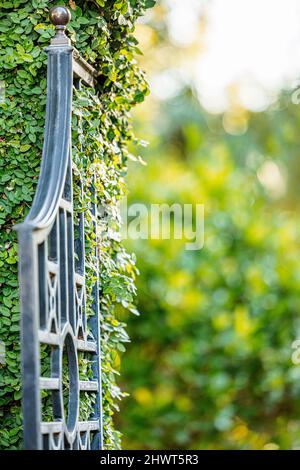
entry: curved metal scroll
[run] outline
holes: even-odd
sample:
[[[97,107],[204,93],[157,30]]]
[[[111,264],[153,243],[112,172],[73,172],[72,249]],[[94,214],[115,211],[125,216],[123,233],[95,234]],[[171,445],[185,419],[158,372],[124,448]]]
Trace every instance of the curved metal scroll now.
[[[72,185],[71,140],[71,121],[73,74],[73,49],[63,37],[61,26],[60,35],[47,49],[48,56],[47,99],[45,134],[41,170],[36,193],[30,212],[23,223],[17,226],[19,245],[19,270],[21,305],[21,325],[24,443],[25,449],[100,449],[102,445],[100,351],[98,288],[98,279],[93,287],[93,316],[88,320],[86,313],[85,285],[84,214],[81,214],[77,228],[78,238],[74,241],[73,200]],[[94,393],[93,409],[88,419],[80,421],[81,395]],[[82,380],[79,368],[79,354],[91,362],[91,377]],[[49,395],[46,420],[42,414],[42,399],[45,394]],[[96,206],[93,204],[94,229],[96,234]],[[49,364],[47,376],[43,373],[46,360]],[[63,389],[65,382],[69,383],[67,395]]]

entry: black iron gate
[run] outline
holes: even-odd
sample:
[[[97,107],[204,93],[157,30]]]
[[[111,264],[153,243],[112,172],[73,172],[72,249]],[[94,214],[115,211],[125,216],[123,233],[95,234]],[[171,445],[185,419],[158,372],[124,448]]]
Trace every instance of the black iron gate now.
[[[56,34],[47,50],[48,57],[47,100],[45,132],[41,171],[34,201],[30,211],[24,222],[17,227],[19,242],[19,263],[21,298],[21,324],[24,442],[25,449],[100,449],[102,445],[100,342],[98,290],[98,272],[93,289],[93,316],[87,319],[85,292],[85,254],[84,213],[80,215],[78,226],[74,228],[73,209],[71,139],[71,124],[73,79],[76,86],[82,81],[87,85],[93,86],[95,71],[73,49],[65,33],[65,28],[70,19],[70,12],[65,7],[54,7],[50,13],[50,19],[56,27]],[[79,412],[81,393],[94,393],[93,408],[88,419],[80,421]],[[78,354],[87,354],[91,363],[92,376],[83,381],[79,375]],[[42,397],[46,390],[49,395],[50,410],[45,421],[42,413]],[[97,209],[95,203],[92,208],[95,236],[97,238]],[[43,377],[41,373],[43,359],[49,361],[49,374]],[[64,388],[64,379],[68,381],[67,398]],[[74,242],[74,229],[79,233]]]

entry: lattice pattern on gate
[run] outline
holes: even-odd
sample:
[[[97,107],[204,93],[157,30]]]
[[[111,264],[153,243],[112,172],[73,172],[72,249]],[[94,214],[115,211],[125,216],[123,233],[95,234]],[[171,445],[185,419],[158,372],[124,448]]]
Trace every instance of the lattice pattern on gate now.
[[[88,318],[86,310],[85,269],[85,228],[84,213],[79,214],[78,226],[74,226],[71,144],[71,128],[73,65],[76,72],[77,81],[81,79],[88,85],[93,85],[94,71],[72,48],[65,34],[65,27],[71,16],[65,7],[53,7],[50,17],[57,30],[55,38],[47,49],[48,57],[47,99],[45,134],[41,170],[36,194],[30,211],[24,222],[17,226],[19,241],[19,259],[21,302],[21,321],[24,439],[25,449],[100,449],[102,445],[101,388],[98,271],[95,275],[95,281],[92,291],[93,301],[92,305],[93,315]],[[80,420],[80,406],[82,393],[94,394],[93,408],[87,420]],[[83,380],[79,369],[78,354],[84,355],[91,365],[89,376]],[[97,210],[95,202],[91,208],[95,235],[97,240]],[[44,416],[42,403],[47,402],[47,412]]]

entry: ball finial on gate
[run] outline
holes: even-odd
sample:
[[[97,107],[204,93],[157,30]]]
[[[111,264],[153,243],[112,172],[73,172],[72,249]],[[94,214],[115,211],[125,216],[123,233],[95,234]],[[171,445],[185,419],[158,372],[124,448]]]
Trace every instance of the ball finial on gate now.
[[[51,44],[54,45],[63,45],[70,44],[69,40],[65,34],[65,30],[67,25],[71,19],[71,14],[67,7],[61,6],[55,6],[50,9],[49,15],[51,23],[55,26],[56,30],[56,36],[52,39]]]

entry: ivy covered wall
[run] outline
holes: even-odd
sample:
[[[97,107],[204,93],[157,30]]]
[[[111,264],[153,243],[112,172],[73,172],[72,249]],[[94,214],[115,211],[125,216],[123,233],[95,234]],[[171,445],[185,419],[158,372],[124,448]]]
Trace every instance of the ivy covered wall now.
[[[0,97],[0,337],[6,347],[5,365],[0,365],[0,449],[22,448],[22,429],[20,363],[18,268],[18,249],[16,233],[12,227],[24,219],[31,205],[38,180],[42,149],[46,96],[46,75],[47,57],[44,51],[55,31],[48,20],[49,8],[56,4],[64,4],[71,8],[72,18],[67,34],[81,54],[99,73],[96,89],[83,88],[79,91],[74,91],[74,106],[72,132],[75,184],[77,177],[82,177],[85,190],[83,197],[75,189],[76,213],[83,210],[88,214],[92,195],[88,189],[95,173],[98,203],[105,206],[111,220],[110,231],[100,239],[100,294],[102,322],[101,327],[103,380],[104,440],[106,449],[120,448],[120,434],[113,426],[113,416],[124,393],[117,385],[116,378],[120,365],[120,355],[125,349],[124,345],[128,340],[125,325],[119,320],[123,309],[136,313],[134,305],[136,267],[134,258],[125,252],[118,235],[119,220],[117,208],[118,199],[127,192],[124,182],[127,160],[130,156],[127,149],[128,143],[134,141],[129,112],[132,107],[143,100],[148,91],[144,75],[137,66],[135,56],[139,51],[133,34],[135,20],[154,4],[155,0],[97,0],[91,1],[75,0],[55,2],[44,0],[0,0],[0,81],[6,93]],[[87,270],[93,272],[93,240],[87,237]],[[90,404],[87,397],[86,406],[88,410]]]

